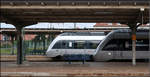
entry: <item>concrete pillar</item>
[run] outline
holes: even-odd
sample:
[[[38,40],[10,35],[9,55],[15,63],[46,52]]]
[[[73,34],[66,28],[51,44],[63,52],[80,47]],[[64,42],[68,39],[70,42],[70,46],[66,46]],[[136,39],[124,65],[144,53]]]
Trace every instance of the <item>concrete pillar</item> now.
[[[23,41],[22,36],[22,28],[18,28],[17,31],[17,63],[18,65],[22,64],[23,60],[22,47],[22,39]]]

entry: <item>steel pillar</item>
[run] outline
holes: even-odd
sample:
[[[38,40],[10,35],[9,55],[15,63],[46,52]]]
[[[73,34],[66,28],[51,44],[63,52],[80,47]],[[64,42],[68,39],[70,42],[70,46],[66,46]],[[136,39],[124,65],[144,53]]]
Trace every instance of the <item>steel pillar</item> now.
[[[130,27],[132,36],[131,39],[132,37],[132,65],[135,66],[136,64],[136,31],[138,26],[135,24],[129,24],[128,26]]]
[[[132,65],[136,65],[136,28],[133,28],[132,31],[132,53],[133,51],[132,57],[133,55],[132,60]]]
[[[18,65],[22,64],[23,60],[22,47],[22,28],[18,28],[20,29],[17,29],[17,63]]]

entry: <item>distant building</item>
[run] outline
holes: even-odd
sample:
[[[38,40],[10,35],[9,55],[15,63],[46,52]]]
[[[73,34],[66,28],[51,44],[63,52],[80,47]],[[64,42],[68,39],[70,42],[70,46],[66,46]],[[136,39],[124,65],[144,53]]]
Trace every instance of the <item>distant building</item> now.
[[[93,26],[96,27],[128,27],[128,26],[124,24],[114,23],[97,23]]]
[[[96,27],[129,27],[125,24],[115,23],[97,23],[93,26]],[[144,24],[139,27],[148,27],[150,25],[148,24]]]
[[[36,35],[34,34],[27,34],[24,36],[24,40],[33,40],[34,39]]]
[[[1,33],[0,35],[0,40],[4,39],[3,38],[3,35]]]
[[[10,40],[11,38],[10,37],[6,35],[0,34],[0,40]]]
[[[36,35],[34,34],[27,34],[24,36],[24,40],[33,40],[34,39]],[[7,40],[11,40],[11,37],[6,35],[0,34],[0,40],[4,40],[2,41]]]

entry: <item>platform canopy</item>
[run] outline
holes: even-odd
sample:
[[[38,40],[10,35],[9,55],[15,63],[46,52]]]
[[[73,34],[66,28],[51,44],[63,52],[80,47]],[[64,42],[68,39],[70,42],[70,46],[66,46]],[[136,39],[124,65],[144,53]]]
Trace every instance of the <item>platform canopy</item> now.
[[[39,22],[94,22],[117,23],[125,23],[123,24],[132,23],[148,23],[149,19],[149,11],[150,7],[149,4],[149,0],[1,0],[1,5],[0,10],[1,17],[0,21],[12,24],[16,26],[25,26],[38,23]]]

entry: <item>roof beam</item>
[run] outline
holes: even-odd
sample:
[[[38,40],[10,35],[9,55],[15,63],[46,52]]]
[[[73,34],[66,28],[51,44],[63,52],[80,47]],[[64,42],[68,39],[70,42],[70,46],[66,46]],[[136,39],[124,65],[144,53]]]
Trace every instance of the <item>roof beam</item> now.
[[[32,5],[28,6],[24,5],[18,6],[13,6],[13,7],[8,5],[4,5],[0,7],[2,8],[0,9],[138,9],[142,8],[149,9],[150,7],[146,5],[140,6],[135,6],[137,7],[133,6],[60,6],[62,7],[58,6],[44,6],[38,5],[36,6]]]
[[[6,15],[1,14],[1,20],[6,20],[6,23],[14,25],[16,28],[20,28],[26,26],[36,24],[35,22],[25,22],[18,20],[20,19],[13,18],[9,16],[4,16]]]

